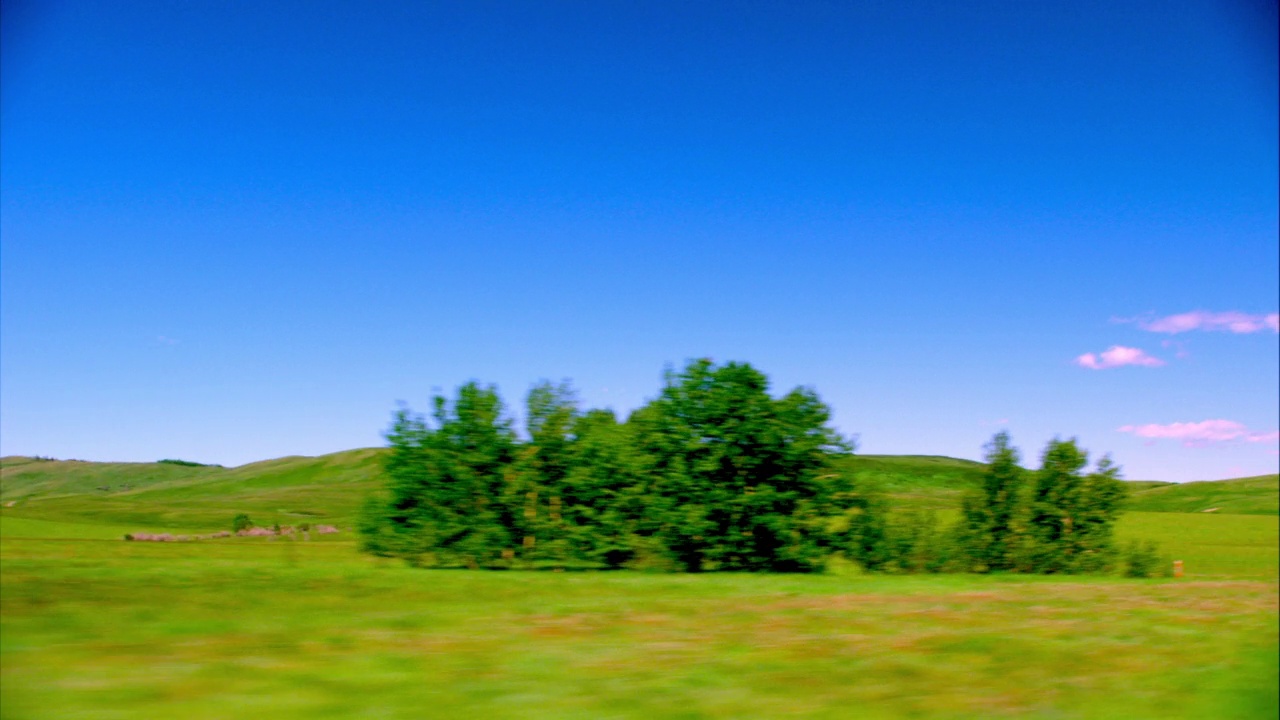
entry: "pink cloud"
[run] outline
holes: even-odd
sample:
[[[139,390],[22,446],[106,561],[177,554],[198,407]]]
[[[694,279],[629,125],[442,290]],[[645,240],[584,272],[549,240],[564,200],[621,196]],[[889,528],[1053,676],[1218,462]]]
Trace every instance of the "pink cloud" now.
[[[1097,370],[1133,365],[1148,367],[1158,367],[1164,365],[1164,361],[1149,355],[1140,349],[1121,346],[1113,346],[1100,354],[1086,353],[1076,358],[1074,363],[1082,367]]]
[[[1210,331],[1223,331],[1238,334],[1256,333],[1269,329],[1273,332],[1280,332],[1280,313],[1272,313],[1264,315],[1252,315],[1236,311],[1216,312],[1198,310],[1150,320],[1122,320],[1122,322],[1136,322],[1142,329],[1154,332],[1175,334],[1197,330]]]
[[[1253,443],[1274,442],[1280,440],[1280,431],[1259,432],[1250,430],[1242,423],[1221,419],[1215,419],[1198,422],[1177,422],[1166,424],[1127,425],[1117,428],[1119,432],[1131,433],[1139,437],[1151,439],[1171,439],[1181,441],[1185,447],[1200,446],[1211,443],[1241,441]]]

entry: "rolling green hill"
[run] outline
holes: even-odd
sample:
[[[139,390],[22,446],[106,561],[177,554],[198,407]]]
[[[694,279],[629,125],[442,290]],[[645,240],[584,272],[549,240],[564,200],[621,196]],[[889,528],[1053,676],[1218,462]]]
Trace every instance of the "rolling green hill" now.
[[[236,513],[248,513],[257,524],[320,522],[350,527],[366,495],[382,486],[381,461],[387,449],[367,448],[314,457],[286,457],[229,468],[171,463],[107,463],[12,457],[0,458],[0,512],[6,520],[100,525],[144,531],[205,531],[226,529]],[[980,482],[984,465],[973,461],[937,456],[860,455],[839,459],[837,469],[877,488],[897,507],[946,510],[956,508],[964,492]],[[1149,481],[1132,482],[1129,509],[1154,512],[1199,512],[1277,514],[1280,497],[1276,475],[1179,485]]]
[[[892,499],[896,505],[905,505],[921,509],[945,509],[957,507],[965,490],[978,485],[985,467],[982,463],[942,456],[892,455],[854,455],[837,460],[837,469],[856,478],[859,482],[868,483]]]
[[[382,449],[371,448],[340,452],[317,457],[287,457],[230,468],[154,463],[109,463],[39,460],[23,457],[0,458],[0,505],[6,516],[48,520],[126,525],[142,530],[176,529],[195,530],[226,529],[236,513],[248,513],[258,524],[312,522],[351,524],[366,494],[380,486]]]
[[[1216,512],[1226,514],[1260,514],[1273,515],[1280,514],[1280,475],[1273,474],[1259,476],[1217,481],[1208,481],[1177,484],[1168,484],[1139,491],[1132,494],[1128,506],[1130,510],[1152,512]]]

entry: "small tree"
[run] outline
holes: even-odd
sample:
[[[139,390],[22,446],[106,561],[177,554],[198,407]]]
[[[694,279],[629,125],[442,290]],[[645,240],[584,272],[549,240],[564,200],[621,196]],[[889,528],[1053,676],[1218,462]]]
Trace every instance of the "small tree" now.
[[[1112,543],[1112,527],[1120,512],[1126,490],[1119,478],[1120,469],[1106,456],[1099,462],[1095,471],[1087,476],[1081,474],[1088,461],[1086,452],[1077,447],[1075,440],[1064,441],[1056,439],[1049,443],[1042,458],[1042,466],[1036,474],[1031,506],[1030,529],[1034,545],[1030,556],[1034,571],[1050,573],[1099,572],[1114,564],[1115,555]]]
[[[235,516],[233,520],[233,532],[236,533],[254,527],[254,525],[247,514],[241,513]]]
[[[994,436],[986,448],[986,468],[981,486],[967,493],[962,500],[962,513],[959,529],[959,542],[969,560],[972,569],[980,571],[1014,569],[1017,565],[1021,547],[1025,542],[1026,504],[1024,496],[1025,472],[1020,465],[1018,450],[1012,447],[1009,434],[1002,431]]]

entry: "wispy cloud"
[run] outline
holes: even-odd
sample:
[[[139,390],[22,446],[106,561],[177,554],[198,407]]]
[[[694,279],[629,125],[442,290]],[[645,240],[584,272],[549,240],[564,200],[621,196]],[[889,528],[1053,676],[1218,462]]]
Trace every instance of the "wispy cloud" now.
[[[1121,346],[1113,346],[1100,354],[1088,353],[1078,356],[1074,362],[1079,366],[1095,370],[1107,369],[1130,365],[1149,367],[1156,367],[1164,365],[1164,361],[1149,355],[1140,349]]]
[[[1142,329],[1153,332],[1175,334],[1199,330],[1227,332],[1238,334],[1247,334],[1265,331],[1280,332],[1280,313],[1260,314],[1249,314],[1237,311],[1215,312],[1196,310],[1189,312],[1157,318],[1122,318],[1115,321],[1136,323]]]
[[[1177,422],[1166,424],[1126,425],[1118,428],[1119,432],[1131,433],[1137,436],[1153,440],[1166,439],[1181,441],[1184,446],[1191,447],[1223,442],[1240,441],[1253,443],[1274,442],[1280,439],[1280,431],[1252,431],[1242,423],[1223,419],[1214,419],[1198,422]]]

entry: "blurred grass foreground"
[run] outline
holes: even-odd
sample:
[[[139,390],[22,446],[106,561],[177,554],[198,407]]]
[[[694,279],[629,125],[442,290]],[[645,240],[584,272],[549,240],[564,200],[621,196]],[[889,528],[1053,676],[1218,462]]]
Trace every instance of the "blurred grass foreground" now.
[[[1187,576],[1174,580],[989,575],[874,576],[842,566],[822,575],[501,572],[414,569],[357,553],[352,532],[313,539],[234,537],[189,543],[122,542],[119,527],[19,517],[9,509],[0,517],[0,714],[5,718],[335,718],[350,717],[635,718],[846,717],[1246,718],[1276,717],[1278,603],[1277,516],[1129,512],[1118,525],[1119,536],[1153,539],[1186,563]]]

